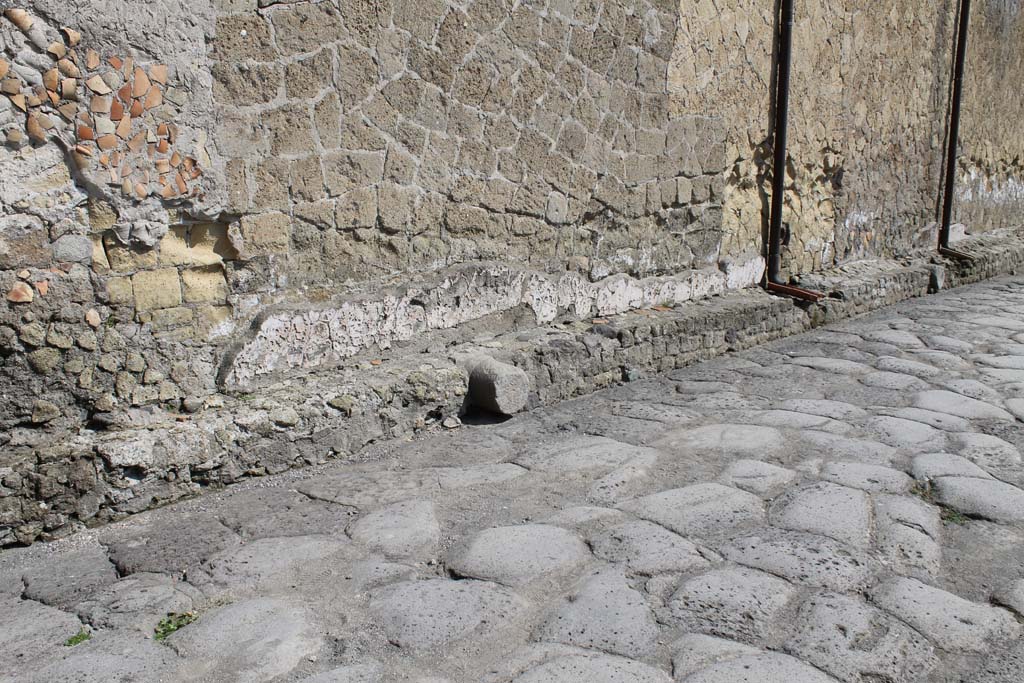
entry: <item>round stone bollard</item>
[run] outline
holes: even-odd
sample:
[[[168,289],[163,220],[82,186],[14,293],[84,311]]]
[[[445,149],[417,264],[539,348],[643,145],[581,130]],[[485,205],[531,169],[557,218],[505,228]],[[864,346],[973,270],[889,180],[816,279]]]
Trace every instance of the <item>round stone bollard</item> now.
[[[472,406],[494,413],[512,415],[524,410],[527,406],[530,383],[529,376],[520,368],[486,357],[479,357],[473,359],[466,364],[469,375],[469,401]]]

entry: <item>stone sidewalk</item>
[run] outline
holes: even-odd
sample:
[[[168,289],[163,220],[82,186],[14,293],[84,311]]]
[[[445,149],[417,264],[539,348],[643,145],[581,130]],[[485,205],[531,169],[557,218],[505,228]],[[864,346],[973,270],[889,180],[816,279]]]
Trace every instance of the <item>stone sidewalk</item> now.
[[[1024,467],[1024,279],[1017,276],[959,289],[645,381],[623,386],[494,425],[472,426],[378,449],[373,458],[256,481],[50,544],[0,552],[0,681],[252,681],[472,683],[608,682],[771,683],[942,681],[1017,682],[1024,680]]]

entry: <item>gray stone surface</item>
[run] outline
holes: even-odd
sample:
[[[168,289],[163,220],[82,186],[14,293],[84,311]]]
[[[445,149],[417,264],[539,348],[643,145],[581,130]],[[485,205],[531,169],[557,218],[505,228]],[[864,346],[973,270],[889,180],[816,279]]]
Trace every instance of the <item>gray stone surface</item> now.
[[[644,521],[633,521],[613,527],[594,536],[590,541],[594,553],[599,557],[606,560],[625,563],[631,571],[643,575],[654,575],[667,572],[686,572],[705,567],[710,564],[697,545],[659,525]]]
[[[343,666],[303,679],[303,683],[381,683],[384,679],[384,673],[383,666],[379,663],[370,663],[366,664],[356,664]]]
[[[1013,421],[1014,417],[1003,409],[985,402],[952,392],[935,390],[919,393],[915,398],[915,406],[919,408],[941,412],[970,419],[997,419]]]
[[[163,519],[151,516],[142,524],[120,529],[107,531],[102,534],[101,541],[107,546],[110,558],[121,575],[139,572],[174,573],[183,573],[222,551],[240,544],[240,537],[212,515],[205,513],[192,513],[173,519]]]
[[[703,427],[681,429],[669,433],[651,445],[668,453],[679,453],[724,452],[734,455],[744,455],[761,456],[781,449],[786,441],[778,428],[736,424],[714,424]]]
[[[940,477],[934,481],[936,499],[942,504],[968,515],[1005,523],[1017,523],[1024,522],[1024,491],[1012,485],[991,479],[982,479],[970,477]]]
[[[761,654],[759,649],[743,643],[701,634],[688,634],[671,644],[673,670],[676,680],[685,680],[686,676],[705,669],[717,663],[745,656]]]
[[[94,593],[102,590],[117,580],[117,572],[108,559],[105,551],[97,547],[91,547],[51,558],[28,569],[21,577],[24,584],[23,596],[68,611],[73,611],[74,606]]]
[[[834,462],[825,464],[821,470],[822,478],[833,483],[874,493],[904,493],[911,488],[913,481],[907,474],[894,469],[873,465],[857,463]]]
[[[470,365],[469,376],[469,399],[475,407],[491,412],[504,415],[513,415],[526,408],[530,389],[530,378],[523,369],[489,358],[473,359]]]
[[[620,505],[621,509],[666,527],[683,536],[709,536],[733,533],[745,527],[762,523],[764,518],[763,504],[759,498],[741,490],[716,484],[697,484],[628,501]]]
[[[483,636],[515,624],[527,607],[526,602],[510,590],[492,583],[468,580],[457,581],[433,580],[404,582],[382,589],[373,595],[370,608],[389,641],[404,649],[415,651],[424,651],[445,646],[473,636]]]
[[[756,495],[771,497],[785,488],[798,475],[794,471],[765,462],[744,459],[731,464],[721,477],[721,483],[735,487]]]
[[[892,569],[900,574],[928,581],[934,579],[939,573],[941,561],[941,525],[939,509],[921,500],[905,496],[881,495],[875,498],[875,520],[878,549]]]
[[[912,471],[915,478],[921,480],[935,479],[939,477],[973,477],[987,479],[991,478],[990,474],[970,461],[960,456],[947,453],[922,454],[915,457],[912,464]]]
[[[514,679],[513,683],[576,683],[580,681],[587,681],[591,683],[616,683],[627,681],[638,683],[669,683],[672,679],[667,673],[642,663],[614,656],[597,654],[593,655],[577,655],[561,657],[532,668]]]
[[[791,683],[796,680],[805,683],[834,683],[835,679],[793,657],[777,653],[762,653],[754,655],[747,655],[717,663],[701,670],[684,679],[688,683]]]
[[[796,532],[769,531],[765,533],[739,539],[720,549],[723,557],[728,560],[784,578],[794,583],[843,591],[855,591],[865,587],[878,569],[877,563],[869,558],[861,556],[856,549],[844,545],[826,537]]]
[[[77,605],[76,612],[83,621],[96,628],[111,628],[140,631],[147,635],[152,634],[159,622],[169,614],[191,612],[197,603],[201,602],[201,596],[197,590],[187,584],[179,582],[163,574],[147,573],[137,573],[126,577],[93,594]]]
[[[432,502],[427,500],[412,500],[396,503],[368,514],[349,526],[349,534],[355,542],[393,558],[429,559],[435,555],[441,536],[441,528]]]
[[[590,559],[591,555],[587,547],[577,535],[555,526],[526,524],[519,526],[488,529],[480,532],[449,554],[448,568],[461,576],[492,581],[511,586],[522,585],[541,578],[553,578],[575,573]]]
[[[783,528],[823,535],[834,539],[854,548],[862,549],[867,547],[870,541],[871,525],[870,499],[863,491],[830,483],[819,483],[799,489],[780,499],[772,509],[772,523]]]
[[[61,651],[67,639],[77,634],[83,625],[75,616],[33,601],[0,595],[0,610],[4,616],[0,621],[0,671],[28,673]]]

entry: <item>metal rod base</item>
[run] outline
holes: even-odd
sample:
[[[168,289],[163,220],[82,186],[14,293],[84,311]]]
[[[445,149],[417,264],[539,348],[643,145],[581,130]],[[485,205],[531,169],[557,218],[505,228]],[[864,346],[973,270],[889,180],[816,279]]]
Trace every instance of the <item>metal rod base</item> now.
[[[948,247],[940,246],[938,250],[941,255],[957,260],[972,262],[976,261],[975,257],[970,254],[953,249]]]
[[[826,294],[793,286],[771,282],[770,280],[765,283],[765,289],[769,292],[791,297],[797,299],[814,303],[826,298]]]

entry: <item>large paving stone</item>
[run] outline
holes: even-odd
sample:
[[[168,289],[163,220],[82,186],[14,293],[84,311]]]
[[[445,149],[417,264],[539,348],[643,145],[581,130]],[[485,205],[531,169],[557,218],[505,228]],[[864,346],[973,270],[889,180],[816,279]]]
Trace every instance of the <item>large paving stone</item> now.
[[[923,341],[916,335],[905,330],[889,329],[882,330],[870,330],[863,332],[861,336],[866,340],[885,343],[905,349],[918,349],[926,347]]]
[[[821,470],[821,478],[833,483],[874,493],[903,493],[909,490],[914,482],[906,473],[894,469],[870,464],[838,462],[824,464]]]
[[[764,497],[770,497],[780,492],[797,477],[797,472],[775,465],[756,460],[745,459],[734,462],[725,470],[720,479],[722,484],[735,487],[756,495]]]
[[[677,681],[685,680],[688,675],[706,669],[713,664],[745,656],[761,654],[760,649],[747,644],[697,633],[692,633],[683,636],[670,645],[674,676]]]
[[[592,655],[573,655],[560,657],[531,668],[514,679],[514,683],[671,683],[671,677],[665,672],[645,664],[624,658],[610,655],[596,654]]]
[[[956,434],[952,438],[954,446],[953,452],[973,462],[987,471],[996,472],[1003,470],[1013,471],[1023,463],[1019,449],[1011,443],[992,435],[968,432]]]
[[[836,683],[835,679],[793,657],[773,652],[767,652],[759,654],[743,656],[719,662],[699,671],[684,679],[687,683]]]
[[[437,486],[436,476],[431,476],[430,470],[402,471],[378,470],[380,471],[352,471],[330,476],[322,476],[302,482],[297,486],[297,490],[315,499],[357,508],[371,508],[390,503],[423,495]]]
[[[928,363],[901,358],[889,357],[880,357],[874,364],[879,371],[913,376],[924,380],[928,380],[941,377],[946,374],[944,370]]]
[[[97,628],[108,628],[140,631],[148,636],[152,634],[159,623],[168,613],[184,613],[192,611],[195,605],[203,599],[201,593],[190,585],[163,574],[147,573],[136,573],[122,579],[91,595],[76,606],[76,612],[82,620]]]
[[[868,416],[867,411],[852,404],[839,401],[820,399],[787,399],[779,405],[783,409],[821,416],[837,420],[850,421],[860,420]]]
[[[94,593],[117,581],[118,576],[105,551],[98,547],[89,547],[83,549],[47,557],[45,561],[35,563],[22,574],[24,585],[23,596],[70,612],[74,606]]]
[[[393,558],[405,558],[428,559],[435,555],[441,538],[441,528],[435,512],[435,505],[430,500],[410,500],[393,504],[382,509],[369,513],[351,525],[348,533],[355,542]]]
[[[603,476],[592,484],[587,495],[588,501],[596,504],[609,506],[614,505],[623,500],[634,497],[645,489],[651,472],[658,460],[658,453],[650,448],[648,453],[640,454]]]
[[[1024,491],[1016,487],[997,480],[968,477],[941,477],[933,481],[936,498],[939,503],[957,510],[967,515],[1004,523],[1024,523]]]
[[[662,525],[683,536],[711,536],[729,533],[764,522],[764,509],[760,498],[735,488],[709,483],[695,485],[663,492],[628,501],[620,505],[621,509]]]
[[[385,674],[383,666],[379,662],[368,663],[343,666],[303,679],[301,683],[383,683]]]
[[[957,393],[940,390],[920,392],[915,398],[914,405],[919,408],[946,413],[968,419],[996,419],[1014,421],[1015,417],[998,406]]]
[[[782,528],[827,536],[856,549],[866,549],[870,543],[871,523],[871,510],[869,497],[862,491],[830,483],[823,482],[798,489],[782,497],[772,511],[772,523]]]
[[[101,632],[94,633],[89,640],[70,648],[59,646],[60,660],[49,663],[38,661],[33,666],[25,668],[17,680],[29,683],[97,683],[172,682],[194,680],[182,671],[182,662],[172,649],[157,643],[141,634],[119,631]]]
[[[434,468],[432,474],[437,476],[440,488],[444,490],[454,490],[474,486],[503,484],[527,475],[529,471],[522,467],[511,463],[498,463],[494,464],[483,464],[464,467],[454,467]]]
[[[963,457],[947,453],[935,453],[916,456],[912,463],[912,471],[915,478],[922,481],[944,477],[970,477],[990,479],[991,475],[970,461]]]
[[[686,572],[710,565],[696,545],[659,525],[645,521],[632,521],[602,532],[591,539],[592,548],[597,556],[613,562],[625,562],[631,571],[650,576],[666,572]]]
[[[755,639],[780,636],[779,624],[795,592],[794,588],[784,580],[756,570],[742,567],[727,567],[714,570],[687,580],[678,588],[667,603],[664,618],[689,630],[728,638]]]
[[[241,541],[238,535],[209,513],[177,513],[172,515],[152,517],[141,523],[135,522],[102,535],[100,540],[107,545],[110,558],[121,575],[143,572],[165,573],[179,575],[226,549],[240,545]]]
[[[539,524],[525,524],[520,526],[498,527],[481,531],[451,551],[448,556],[447,567],[460,576],[492,581],[510,586],[524,585],[540,578],[562,576],[574,573],[590,559],[591,555],[585,543],[575,534],[559,527]]]
[[[936,645],[944,650],[984,652],[995,642],[1004,641],[1019,637],[1021,628],[1009,612],[993,607],[971,602],[940,589],[909,578],[897,578],[881,584],[870,591],[870,597],[874,603],[924,634]]]
[[[972,429],[970,421],[945,413],[919,408],[903,408],[891,411],[890,416],[922,423],[940,430],[958,432],[968,431]]]
[[[284,488],[266,488],[238,492],[219,500],[216,513],[220,521],[247,540],[270,537],[341,534],[351,520],[352,509],[312,498],[295,491]]]
[[[765,410],[743,413],[732,419],[762,426],[789,429],[816,429],[839,433],[848,431],[852,428],[845,423],[821,416],[796,411],[784,410]]]
[[[534,633],[537,640],[555,642],[636,658],[648,653],[654,646],[659,630],[653,614],[642,594],[630,587],[623,575],[615,569],[606,569],[586,579],[580,588],[562,605],[556,608]]]
[[[706,451],[727,453],[731,455],[752,455],[761,456],[782,449],[786,442],[781,432],[777,428],[741,424],[714,424],[709,426],[672,430],[651,445],[667,453],[693,453],[698,454]]]
[[[916,391],[927,390],[930,386],[927,382],[912,375],[886,371],[880,371],[867,374],[859,378],[861,383],[869,387],[899,391]]]
[[[645,447],[635,446],[608,438],[596,436],[576,436],[533,449],[530,453],[516,459],[516,463],[531,470],[550,472],[571,472],[591,470],[607,470],[615,468],[641,455],[648,455],[657,458],[658,452]]]
[[[804,357],[791,359],[789,362],[795,365],[831,373],[842,375],[863,375],[872,372],[871,366],[862,363],[835,358]]]
[[[795,532],[769,530],[765,533],[749,536],[737,540],[722,548],[721,553],[728,560],[776,575],[798,584],[827,588],[839,591],[858,590],[866,586],[878,567],[870,558],[827,537]]]
[[[897,454],[897,450],[891,446],[875,441],[863,439],[858,439],[811,430],[800,431],[800,439],[816,450],[823,451],[832,458],[862,462],[886,466],[892,463]]]
[[[1024,579],[1017,579],[1004,586],[995,593],[993,597],[995,602],[1012,610],[1020,617],[1024,617]]]
[[[389,641],[404,649],[415,651],[429,651],[474,636],[483,636],[514,624],[527,609],[526,602],[508,589],[493,583],[467,580],[459,581],[433,579],[400,583],[378,590],[372,597],[370,609]]]
[[[349,559],[343,556],[352,546],[344,537],[330,536],[291,536],[279,538],[263,538],[221,553],[204,563],[201,568],[190,573],[188,580],[210,595],[243,591],[266,591],[294,585],[300,576],[314,573],[326,566],[332,566],[342,559]]]
[[[932,580],[938,575],[941,563],[941,549],[940,542],[942,525],[938,508],[914,497],[891,495],[880,495],[875,498],[875,519],[878,549],[895,573],[924,580]]]
[[[911,681],[920,679],[938,664],[932,645],[917,632],[859,599],[851,596],[825,593],[809,598],[801,607],[796,620],[798,631],[786,645],[786,650],[844,681]]]
[[[37,602],[0,594],[0,672],[28,672],[61,654],[66,640],[77,634],[82,626],[81,622],[70,614]]]
[[[290,672],[304,660],[318,654],[323,644],[322,637],[307,610],[297,602],[278,598],[257,598],[232,604],[203,615],[195,622],[173,633],[166,641],[187,661],[186,668],[195,677],[218,682],[242,682],[269,681]]]
[[[877,435],[878,439],[884,443],[897,448],[941,450],[945,443],[945,433],[921,422],[894,417],[880,416],[871,419],[866,422],[867,428]]]

